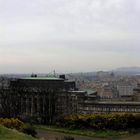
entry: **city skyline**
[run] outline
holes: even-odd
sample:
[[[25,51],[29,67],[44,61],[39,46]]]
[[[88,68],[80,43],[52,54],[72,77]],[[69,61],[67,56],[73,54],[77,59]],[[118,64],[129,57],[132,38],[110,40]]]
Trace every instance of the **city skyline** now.
[[[140,66],[140,54],[139,56],[140,48],[140,43],[139,39],[140,33],[140,0],[105,0],[107,1],[99,0],[39,0],[24,1],[12,0],[14,1],[6,0],[4,1],[0,0],[0,66],[0,73],[29,73],[33,72],[38,73],[44,73],[52,71],[54,69],[59,72],[84,72],[100,70],[112,70],[119,67],[136,66]]]

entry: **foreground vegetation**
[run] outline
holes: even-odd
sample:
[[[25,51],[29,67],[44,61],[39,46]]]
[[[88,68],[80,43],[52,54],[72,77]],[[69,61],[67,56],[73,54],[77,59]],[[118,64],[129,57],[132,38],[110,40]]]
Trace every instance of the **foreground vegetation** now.
[[[24,123],[18,119],[12,118],[0,118],[0,125],[2,125],[8,128],[16,129],[17,130],[21,130],[24,125]]]
[[[94,114],[90,115],[74,115],[66,116],[58,120],[57,121],[53,126],[45,126],[39,125],[35,128],[42,129],[49,131],[55,131],[64,133],[69,134],[84,135],[82,136],[97,137],[107,138],[110,137],[120,137],[132,135],[140,132],[140,114],[98,114]]]
[[[81,129],[77,129],[63,128],[55,126],[38,125],[37,125],[36,126],[35,125],[36,129],[50,131],[65,133],[65,134],[78,135],[92,137],[108,138],[122,137],[131,135],[132,134],[128,131],[122,131],[106,130],[97,130]]]
[[[41,125],[36,125],[35,127],[36,129],[40,129],[48,131],[53,131],[60,132],[73,135],[79,135],[92,137],[109,138],[115,138],[133,135],[133,134],[140,133],[140,114],[93,114],[91,115],[74,115],[66,116],[56,121],[53,125],[49,126]],[[4,118],[6,119],[0,118],[0,140],[25,140],[23,139],[30,140],[34,140],[36,139],[31,136],[36,136],[36,132],[33,126],[29,125],[30,124],[25,124],[21,121],[17,119],[12,118],[10,119]],[[19,133],[22,132],[24,133]],[[29,135],[24,135],[27,134]]]
[[[140,114],[93,114],[91,115],[72,115],[64,117],[57,121],[56,125],[60,127],[63,127],[75,129],[86,129],[103,130],[124,130],[140,129]]]
[[[14,129],[10,129],[0,125],[0,140],[38,140],[36,139],[31,136],[21,133]]]
[[[11,128],[9,130],[11,129],[11,133],[12,131],[15,132],[19,132],[17,133],[21,132],[24,133],[28,135],[30,135],[34,137],[35,137],[37,133],[36,132],[33,126],[28,124],[23,123],[23,122],[18,119],[12,118],[0,118],[0,125],[6,127],[7,128]],[[0,137],[2,137],[1,133],[0,132]],[[5,130],[5,128],[3,129],[1,130]]]

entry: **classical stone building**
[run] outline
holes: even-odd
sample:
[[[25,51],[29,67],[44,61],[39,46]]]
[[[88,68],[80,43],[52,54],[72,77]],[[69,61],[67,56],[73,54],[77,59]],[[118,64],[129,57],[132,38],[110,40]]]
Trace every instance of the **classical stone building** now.
[[[45,123],[49,123],[63,115],[68,114],[70,114],[74,112],[77,112],[78,106],[77,97],[74,92],[77,92],[76,86],[74,81],[70,81],[66,79],[65,80],[65,76],[60,76],[60,78],[52,77],[38,77],[33,77],[21,78],[10,80],[10,82],[9,87],[0,91],[1,112],[1,114],[7,113],[3,110],[7,110],[8,113],[4,116],[13,117],[19,117],[26,120],[30,120],[28,119],[34,120],[38,122]]]
[[[107,101],[109,102],[105,101],[107,102],[95,101],[85,101],[81,103],[81,107],[78,109],[81,110],[81,113],[84,114],[102,113],[115,113],[119,112],[120,113],[140,113],[140,102],[115,102],[111,101],[113,102],[109,101],[111,102]]]

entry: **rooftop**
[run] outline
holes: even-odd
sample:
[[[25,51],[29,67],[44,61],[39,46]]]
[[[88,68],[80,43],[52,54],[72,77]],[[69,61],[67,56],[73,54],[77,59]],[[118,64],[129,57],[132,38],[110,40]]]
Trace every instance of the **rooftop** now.
[[[86,93],[86,91],[85,91],[73,90],[75,91],[70,91],[68,92],[75,93]]]
[[[106,101],[95,101],[97,102],[93,101],[86,101],[86,103],[93,104],[107,104],[114,105],[112,104],[117,105],[140,105],[140,102],[136,102],[132,101],[128,102],[123,102],[117,101],[119,102]]]
[[[92,94],[96,94],[97,91],[93,89],[82,89],[87,92],[88,95]]]
[[[57,80],[62,81],[65,79],[54,77],[23,77],[25,78],[21,78],[19,79],[30,80],[56,80],[59,81]]]

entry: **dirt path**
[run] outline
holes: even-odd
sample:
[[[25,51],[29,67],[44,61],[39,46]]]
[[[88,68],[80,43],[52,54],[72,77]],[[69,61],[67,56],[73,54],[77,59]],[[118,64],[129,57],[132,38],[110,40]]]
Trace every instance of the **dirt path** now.
[[[96,138],[92,138],[83,136],[73,135],[66,134],[57,132],[54,132],[42,130],[38,130],[37,133],[38,131],[38,137],[41,138],[45,138],[45,140],[56,140],[57,137],[59,140],[61,140],[61,138],[63,138],[65,136],[70,136],[74,137],[75,140],[104,140],[106,139]]]
[[[38,131],[38,137],[40,138],[44,138],[46,140],[56,140],[57,137],[59,139],[57,140],[61,140],[64,136],[70,136],[74,137],[74,140],[140,140],[140,134],[134,135],[135,136],[131,136],[128,138],[116,139],[112,138],[114,139],[109,138],[111,139],[96,138],[87,137],[85,136],[73,135],[63,134],[65,133],[54,132],[42,130],[38,130],[37,133]]]
[[[121,139],[122,140],[140,140],[140,134],[136,134],[138,135],[131,136],[127,138]]]

